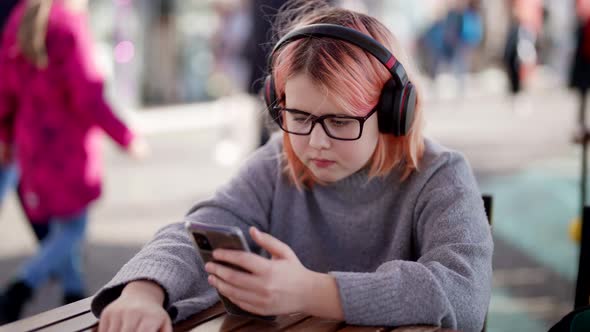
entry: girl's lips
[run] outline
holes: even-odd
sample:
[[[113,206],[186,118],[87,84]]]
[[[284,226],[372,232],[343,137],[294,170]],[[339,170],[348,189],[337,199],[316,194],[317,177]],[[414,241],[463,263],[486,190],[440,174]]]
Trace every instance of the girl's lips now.
[[[320,159],[311,159],[315,166],[319,168],[326,168],[334,164],[335,162],[335,161]]]

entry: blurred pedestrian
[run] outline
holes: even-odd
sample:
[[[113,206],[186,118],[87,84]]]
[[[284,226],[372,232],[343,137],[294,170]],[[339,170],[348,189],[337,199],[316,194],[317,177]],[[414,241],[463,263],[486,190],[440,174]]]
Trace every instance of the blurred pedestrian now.
[[[457,1],[451,8],[447,15],[444,32],[444,53],[451,68],[459,84],[459,91],[463,92],[465,85],[465,75],[471,71],[471,59],[473,51],[480,45],[483,37],[483,25],[479,7],[479,1],[470,0],[468,1]]]
[[[218,18],[218,24],[210,40],[212,52],[214,57],[214,68],[211,80],[213,84],[211,89],[216,98],[237,93],[241,93],[245,92],[249,78],[249,65],[244,53],[244,49],[249,36],[251,17],[246,1],[222,0],[214,0],[212,6]]]
[[[444,43],[445,27],[445,17],[441,17],[434,20],[426,29],[423,34],[419,37],[418,44],[420,48],[424,63],[425,70],[431,79],[435,79],[438,75],[440,71],[440,67],[444,60],[444,53],[445,47]]]
[[[421,50],[427,72],[432,79],[436,79],[439,74],[444,71],[449,71],[457,78],[459,92],[463,92],[465,85],[465,76],[471,69],[473,54],[480,45],[483,39],[483,22],[479,0],[459,0],[452,2],[441,2],[436,9],[435,18],[419,38],[418,43]]]
[[[267,72],[268,58],[274,44],[277,33],[273,27],[273,20],[279,11],[289,0],[252,0],[250,9],[251,21],[251,28],[249,37],[244,50],[245,56],[249,63],[250,67],[248,85],[248,92],[253,95],[260,97],[263,85]],[[259,147],[264,145],[270,137],[269,127],[273,125],[272,121],[268,121],[268,118],[264,112],[260,117]],[[325,3],[329,5],[334,5],[335,0],[328,0],[326,1],[319,1],[318,5]],[[264,110],[265,106],[261,103],[260,109]],[[257,98],[261,101],[263,99]]]
[[[272,42],[272,28],[273,18],[277,13],[280,7],[287,2],[285,0],[252,0],[250,9],[251,21],[251,28],[249,37],[244,50],[245,56],[249,63],[250,67],[248,83],[248,92],[253,95],[259,97],[263,83],[263,79],[266,75],[267,60],[273,45]],[[264,145],[268,140],[270,136],[267,118],[264,113],[260,114],[259,129],[259,146]],[[260,102],[260,110],[264,109],[262,102]]]
[[[576,7],[577,23],[575,33],[576,46],[570,75],[569,84],[571,88],[575,89],[579,97],[579,104],[578,125],[573,139],[575,143],[582,143],[582,155],[581,182],[580,215],[582,215],[583,210],[586,205],[587,187],[587,157],[588,143],[590,139],[590,131],[587,126],[586,119],[587,93],[590,86],[590,0],[576,0]],[[571,227],[575,228],[579,222],[579,218]]]
[[[17,188],[17,198],[22,207],[28,222],[31,227],[38,242],[41,242],[49,232],[49,228],[47,224],[32,220],[31,216],[27,215],[26,210],[24,210],[22,192],[20,184],[18,184],[18,171],[13,156],[12,151],[14,147],[9,148],[11,149],[3,149],[0,152],[0,205],[2,204],[8,192],[16,186]],[[11,12],[20,0],[6,0],[0,3],[0,46],[2,40],[1,36],[5,24],[8,19]]]
[[[521,114],[526,114],[532,111],[530,103],[524,103],[520,102],[516,105],[516,98],[523,89],[523,86],[527,84],[537,66],[537,40],[542,30],[543,22],[543,3],[539,0],[509,0],[509,4],[511,19],[505,45],[503,60],[508,76],[510,84],[510,92],[513,98],[513,107],[515,111]]]
[[[19,319],[23,306],[51,275],[61,280],[64,292],[63,303],[69,303],[84,298],[86,294],[80,263],[80,252],[86,229],[90,204],[101,195],[100,141],[102,129],[115,141],[133,155],[140,157],[146,153],[146,145],[139,139],[115,116],[103,97],[103,81],[92,59],[92,44],[87,25],[87,0],[23,0],[12,12],[7,23],[0,52],[0,150],[14,153],[21,176],[20,182],[25,210],[35,221],[49,226],[49,232],[35,255],[26,262],[14,279],[0,295],[0,324]]]
[[[6,195],[15,184],[17,180],[17,173],[15,165],[8,154],[9,150],[0,151],[0,206],[2,203]],[[19,1],[20,0],[4,0],[0,2],[0,45],[2,39],[1,37],[4,26],[8,18],[10,13]]]
[[[180,52],[181,46],[178,36],[176,17],[175,13],[177,5],[175,0],[153,0],[148,3],[156,9],[150,19],[147,29],[148,37],[145,41],[145,56],[144,60],[146,64],[143,73],[143,85],[145,101],[152,105],[157,105],[177,103],[181,100],[181,93],[179,93]]]
[[[464,6],[461,11],[461,23],[459,35],[460,37],[460,55],[463,62],[462,73],[463,74],[472,70],[472,62],[473,54],[477,48],[481,45],[484,37],[484,27],[482,15],[481,2],[480,0],[470,0],[465,2]]]
[[[570,75],[570,86],[575,89],[581,94],[586,94],[590,86],[590,0],[577,0],[576,2],[577,24],[575,33],[576,47]]]
[[[521,91],[523,82],[529,78],[537,63],[537,53],[536,42],[538,37],[541,32],[543,23],[543,9],[542,2],[538,0],[510,0],[511,22],[506,43],[504,58],[508,70],[511,83],[511,92],[515,94]]]

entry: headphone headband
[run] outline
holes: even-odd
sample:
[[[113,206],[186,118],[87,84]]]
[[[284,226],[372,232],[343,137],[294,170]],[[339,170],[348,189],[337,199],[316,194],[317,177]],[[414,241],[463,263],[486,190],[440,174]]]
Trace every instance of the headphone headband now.
[[[282,37],[276,44],[271,53],[268,61],[271,62],[275,53],[281,48],[292,41],[304,38],[315,37],[325,37],[342,40],[359,47],[363,50],[369,52],[389,70],[396,83],[402,87],[408,84],[409,80],[405,70],[399,61],[381,44],[371,37],[354,29],[339,25],[333,24],[311,24],[295,30]],[[269,68],[272,68],[272,64],[269,63]]]

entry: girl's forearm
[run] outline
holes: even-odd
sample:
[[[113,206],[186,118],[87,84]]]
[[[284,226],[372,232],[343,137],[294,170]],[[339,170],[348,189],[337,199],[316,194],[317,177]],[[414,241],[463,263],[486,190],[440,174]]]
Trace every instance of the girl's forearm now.
[[[305,313],[314,316],[337,320],[344,320],[344,316],[340,298],[339,292],[335,278],[328,274],[312,272],[311,282],[306,297],[306,308]]]

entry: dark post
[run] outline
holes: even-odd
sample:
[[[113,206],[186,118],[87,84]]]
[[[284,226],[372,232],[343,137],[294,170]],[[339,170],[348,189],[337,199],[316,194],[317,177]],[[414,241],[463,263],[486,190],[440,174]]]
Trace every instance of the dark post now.
[[[590,300],[590,212],[590,206],[586,206],[586,193],[587,171],[587,159],[588,135],[585,120],[586,96],[586,91],[581,90],[580,117],[580,123],[583,129],[582,142],[582,165],[581,188],[581,214],[582,218],[581,223],[581,238],[580,245],[579,264],[575,296],[575,308],[588,305]]]
[[[493,209],[492,202],[493,200],[491,195],[488,195],[484,194],[482,196],[484,204],[484,208],[486,215],[488,219],[489,224],[492,225],[492,213]]]
[[[582,222],[582,233],[580,246],[579,265],[575,298],[575,309],[589,304],[590,290],[590,206],[584,207]]]
[[[585,120],[586,96],[586,91],[580,91],[580,104],[579,123],[581,127],[582,133],[582,155],[581,184],[580,182],[581,190],[580,215],[583,215],[583,213],[586,203],[587,177],[587,160],[588,138],[588,134]]]

